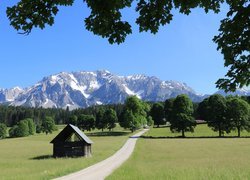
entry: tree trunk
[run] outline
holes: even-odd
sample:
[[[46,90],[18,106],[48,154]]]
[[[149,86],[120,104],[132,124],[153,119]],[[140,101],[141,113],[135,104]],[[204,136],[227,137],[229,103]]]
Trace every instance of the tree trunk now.
[[[185,132],[186,131],[182,130],[182,135],[183,139],[185,136]]]
[[[238,133],[238,137],[240,137],[241,136],[240,131],[240,127],[239,126],[237,127]]]
[[[103,133],[103,129],[102,127],[102,131]]]
[[[219,137],[223,136],[222,135],[221,128],[221,124],[219,122],[219,128],[218,126],[219,133]]]

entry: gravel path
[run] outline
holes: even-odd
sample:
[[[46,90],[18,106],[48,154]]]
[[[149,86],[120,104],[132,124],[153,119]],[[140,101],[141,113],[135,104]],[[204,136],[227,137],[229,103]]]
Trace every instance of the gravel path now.
[[[102,161],[89,167],[77,172],[55,179],[57,180],[83,180],[102,180],[109,175],[123,163],[129,158],[133,151],[137,140],[139,136],[140,136],[148,130],[144,129],[138,133],[133,136],[130,137],[127,141],[122,148],[113,155],[105,160]]]

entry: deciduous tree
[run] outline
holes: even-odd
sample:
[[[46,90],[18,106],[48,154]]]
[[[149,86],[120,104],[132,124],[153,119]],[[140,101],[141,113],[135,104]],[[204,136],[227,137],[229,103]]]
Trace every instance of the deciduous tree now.
[[[6,137],[7,133],[7,126],[5,124],[1,123],[0,124],[0,139],[2,139]]]
[[[147,124],[147,111],[149,110],[149,106],[144,102],[135,96],[131,96],[127,98],[125,102],[125,106],[123,111],[123,115],[119,123],[120,123],[121,127],[128,128],[133,132],[135,130]]]
[[[116,123],[118,119],[115,111],[111,108],[110,108],[106,110],[103,117],[105,123],[106,121],[107,123],[107,127],[110,131],[111,130],[116,126],[115,122]]]
[[[170,122],[172,118],[173,105],[175,98],[169,98],[171,99],[167,99],[164,104],[164,108],[165,116],[167,122]]]
[[[95,128],[95,117],[93,115],[89,115],[81,114],[78,118],[78,124],[77,124],[79,128],[82,128],[80,129],[90,131]]]
[[[161,125],[162,125],[166,123],[164,117],[164,105],[163,107],[162,103],[154,103],[150,111],[150,115],[152,118],[154,122],[154,125],[157,125],[158,128],[160,124]]]
[[[245,130],[250,131],[250,108],[248,103],[241,99],[236,97],[232,98],[230,98],[227,102],[227,106],[226,117],[230,122],[232,129],[236,129],[238,133],[238,137],[240,137],[241,130]]]
[[[218,131],[219,133],[219,137],[220,137],[225,133],[223,132],[229,133],[230,131],[230,123],[228,119],[226,117],[226,102],[225,98],[221,95],[217,94],[214,95],[210,96],[205,104],[206,106],[204,114],[205,114],[205,119],[208,123],[208,126],[213,129],[211,130]]]
[[[96,114],[96,118],[95,127],[98,129],[102,129],[102,132],[107,126],[107,122],[105,121],[106,119],[105,120],[104,115],[105,111],[104,108],[100,108]]]
[[[46,134],[51,133],[52,133],[55,128],[55,123],[53,118],[49,116],[46,116],[44,120],[43,121],[41,127],[42,125],[42,131],[46,133]]]
[[[170,128],[172,132],[182,132],[182,137],[185,137],[185,132],[190,131],[190,132],[194,132],[194,128],[196,124],[194,119],[192,115],[193,115],[193,106],[192,102],[188,96],[186,95],[178,95],[174,101],[173,104],[172,117],[170,123],[171,123]]]

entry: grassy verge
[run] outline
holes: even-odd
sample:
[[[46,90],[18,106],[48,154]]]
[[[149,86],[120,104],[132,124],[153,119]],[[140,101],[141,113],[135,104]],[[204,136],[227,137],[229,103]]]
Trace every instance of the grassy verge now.
[[[1,179],[49,179],[67,174],[82,169],[98,162],[110,156],[116,152],[125,142],[129,134],[125,132],[121,132],[114,136],[89,136],[94,143],[92,147],[93,157],[89,158],[56,158],[58,159],[51,158],[52,152],[52,144],[48,143],[59,133],[58,131],[48,135],[43,134],[31,136],[23,138],[4,139],[0,141],[0,165]],[[94,132],[98,134],[98,130]]]
[[[136,180],[149,179],[160,179],[164,180],[169,179],[191,179],[250,179],[250,138],[205,138],[185,139],[177,138],[173,139],[169,139],[139,139],[137,142],[136,148],[129,160],[116,170],[112,175],[107,178],[109,180],[117,179],[121,180],[126,179]],[[153,135],[151,134],[162,136],[163,128],[156,128],[149,131],[148,134]],[[209,129],[204,129],[207,133],[211,133]],[[164,136],[167,130],[165,127]],[[206,128],[205,126],[201,126],[201,128]],[[195,135],[200,136],[200,133]]]

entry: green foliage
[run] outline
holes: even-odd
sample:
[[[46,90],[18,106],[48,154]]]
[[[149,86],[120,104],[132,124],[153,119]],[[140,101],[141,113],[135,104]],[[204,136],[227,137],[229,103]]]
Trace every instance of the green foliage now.
[[[69,123],[73,125],[77,125],[77,116],[75,115],[71,115],[69,118]]]
[[[105,118],[104,117],[105,112],[104,108],[100,108],[97,113],[96,115],[96,119],[95,126],[97,129],[102,129],[102,131],[107,127],[107,123]]]
[[[154,125],[154,122],[151,116],[148,116],[147,119],[147,125],[150,126]]]
[[[36,130],[35,129],[35,125],[32,119],[29,118],[24,120],[27,121],[29,130],[29,135],[33,135],[34,134]]]
[[[172,115],[173,105],[175,98],[169,98],[171,99],[167,99],[164,104],[164,108],[165,116],[167,122],[170,122],[172,118]]]
[[[164,105],[163,107],[162,103],[154,103],[152,107],[150,112],[150,116],[151,116],[154,122],[154,125],[157,125],[159,128],[159,125],[162,125],[166,123],[164,117]]]
[[[238,133],[238,137],[240,137],[240,134],[241,130],[245,130],[250,131],[250,108],[248,103],[238,98],[230,98],[227,102],[227,106],[226,117],[230,122],[231,127],[233,130],[237,129]]]
[[[51,25],[55,24],[54,23],[54,17],[58,12],[59,11],[58,6],[62,5],[66,6],[71,5],[73,4],[73,0],[63,0],[55,1],[51,0],[45,1],[39,1],[35,0],[33,1],[21,0],[16,5],[12,7],[8,7],[6,12],[9,19],[11,19],[11,25],[17,30],[23,30],[25,34],[29,34],[31,31],[33,27],[38,27],[42,29],[45,28],[45,24]]]
[[[42,127],[39,123],[37,126],[36,124],[36,133],[38,133],[38,134],[42,132]]]
[[[5,124],[1,123],[0,124],[0,139],[2,139],[6,137],[7,133],[7,126]]]
[[[121,127],[125,128],[129,128],[132,132],[137,129],[147,124],[147,112],[149,111],[149,107],[148,104],[145,103],[135,96],[131,96],[127,98],[125,102],[125,106],[123,112],[122,117],[119,122]]]
[[[95,128],[95,117],[92,115],[86,115],[82,114],[78,117],[78,121],[77,123],[78,127],[82,129],[83,130],[92,131],[90,130]]]
[[[46,116],[41,125],[42,129],[42,131],[46,133],[46,136],[48,133],[52,133],[55,129],[55,123],[53,118],[49,116]]]
[[[28,121],[24,120],[21,121],[16,125],[12,127],[9,131],[9,136],[12,137],[24,137],[29,135],[29,128]]]
[[[9,137],[18,137],[16,136],[16,132],[18,128],[18,127],[19,126],[15,125],[13,127],[9,129]]]
[[[106,110],[103,116],[103,121],[107,123],[107,127],[110,131],[112,129],[116,126],[115,122],[116,123],[118,119],[116,113],[113,109],[110,109]]]
[[[192,132],[194,131],[194,128],[196,124],[192,115],[193,115],[193,106],[192,102],[187,95],[178,95],[174,101],[173,104],[172,117],[170,123],[171,123],[170,130],[174,132],[182,132],[182,136],[185,137],[185,132],[189,131]]]
[[[219,88],[223,89],[227,92],[228,91],[235,91],[236,88],[250,85],[250,45],[249,47],[250,37],[249,35],[250,31],[250,5],[249,0],[242,0],[240,1],[232,0],[227,2],[230,8],[226,18],[221,21],[220,30],[219,28],[220,34],[214,37],[214,40],[218,45],[217,49],[221,51],[225,59],[224,66],[229,68],[225,78],[219,79],[216,83]]]
[[[207,120],[208,118],[208,113],[209,115],[208,108],[208,98],[205,99],[201,102],[199,104],[197,109],[198,119],[203,120]]]
[[[203,110],[204,110],[205,117],[204,117],[207,122],[208,122],[208,126],[212,128],[214,131],[218,131],[219,133],[219,137],[220,137],[225,133],[223,132],[229,133],[230,131],[230,122],[227,118],[226,120],[226,101],[224,97],[220,95],[216,94],[209,97],[203,105],[204,106]]]

